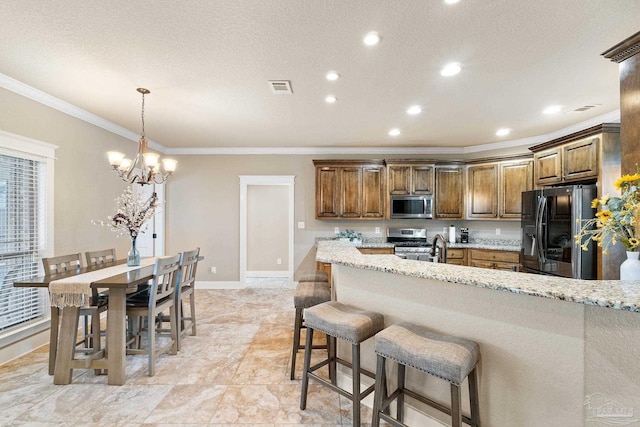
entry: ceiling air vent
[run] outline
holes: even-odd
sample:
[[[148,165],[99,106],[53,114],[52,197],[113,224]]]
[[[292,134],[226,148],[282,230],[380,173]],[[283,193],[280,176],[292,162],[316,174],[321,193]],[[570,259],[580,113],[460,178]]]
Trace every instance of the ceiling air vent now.
[[[600,105],[601,104],[595,104],[593,105],[586,105],[575,109],[574,112],[581,112],[589,110],[596,107]]]
[[[293,94],[290,81],[286,80],[270,80],[268,82],[271,89],[274,94],[282,95],[289,94]]]

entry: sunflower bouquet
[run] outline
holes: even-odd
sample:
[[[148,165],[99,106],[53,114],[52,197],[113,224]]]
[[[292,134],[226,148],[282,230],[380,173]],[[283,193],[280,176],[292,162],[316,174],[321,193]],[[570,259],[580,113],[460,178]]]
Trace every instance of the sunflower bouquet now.
[[[587,251],[589,240],[595,241],[606,255],[608,248],[620,241],[628,252],[640,251],[640,228],[636,226],[640,225],[640,192],[638,188],[640,184],[640,168],[634,175],[624,175],[617,179],[614,184],[615,188],[621,191],[621,197],[611,197],[607,195],[593,200],[591,207],[599,209],[594,218],[584,221],[579,234],[575,235],[575,240],[582,250]]]

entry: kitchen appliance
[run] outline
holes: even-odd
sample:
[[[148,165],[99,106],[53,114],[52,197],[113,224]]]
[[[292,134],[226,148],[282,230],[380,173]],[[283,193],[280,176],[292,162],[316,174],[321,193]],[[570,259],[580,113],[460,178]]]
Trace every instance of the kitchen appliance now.
[[[597,197],[596,185],[573,185],[532,191],[522,192],[522,260],[523,270],[527,272],[560,276],[578,279],[596,279],[596,251],[591,242],[588,251],[582,250],[575,242],[574,236],[579,233],[584,220],[593,218],[595,211],[591,206],[591,201]]]
[[[469,232],[467,227],[461,227],[460,230],[460,242],[463,243],[469,243]]]
[[[394,251],[396,255],[402,258],[424,261],[434,261],[431,252],[431,244],[427,240],[427,229],[405,228],[389,228],[387,234],[387,242],[394,244],[395,249]]]
[[[433,216],[433,198],[431,195],[411,196],[404,195],[406,196],[391,196],[390,203],[390,216],[393,220],[398,218],[407,219],[413,218],[420,219],[431,219]]]

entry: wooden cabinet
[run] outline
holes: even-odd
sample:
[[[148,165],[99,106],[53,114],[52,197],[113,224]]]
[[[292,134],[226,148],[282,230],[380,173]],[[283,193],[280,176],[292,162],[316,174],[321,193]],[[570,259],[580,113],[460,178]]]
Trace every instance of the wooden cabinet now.
[[[331,263],[322,262],[320,261],[316,261],[316,270],[318,270],[326,272],[328,276],[328,283],[330,284],[332,283],[331,276]]]
[[[381,219],[385,217],[386,203],[386,169],[384,161],[373,161],[313,160],[316,168],[316,219]]]
[[[435,166],[434,219],[462,219],[463,215],[463,177],[464,171],[462,165],[458,166]]]
[[[563,143],[561,139],[530,148],[538,151],[534,153],[535,186],[543,186],[597,179],[599,171],[599,154],[600,136],[592,136]],[[543,148],[552,144],[551,148]]]
[[[474,267],[513,271],[520,271],[519,252],[511,251],[492,250],[480,249],[468,249],[468,265]]]
[[[488,163],[468,166],[467,173],[467,206],[466,219],[506,219],[521,220],[521,193],[532,189],[532,174],[533,164],[531,159],[522,159],[520,160]]]
[[[409,160],[403,160],[401,161],[394,161],[394,163],[388,163],[387,170],[389,195],[428,195],[433,194],[434,188],[434,165],[421,162],[420,163]]]
[[[467,250],[462,248],[447,248],[447,257],[446,264],[463,265],[461,266],[467,265],[466,258],[466,254]]]
[[[388,247],[390,248],[358,248],[358,249],[362,254],[371,255],[392,254],[395,252],[393,247]]]

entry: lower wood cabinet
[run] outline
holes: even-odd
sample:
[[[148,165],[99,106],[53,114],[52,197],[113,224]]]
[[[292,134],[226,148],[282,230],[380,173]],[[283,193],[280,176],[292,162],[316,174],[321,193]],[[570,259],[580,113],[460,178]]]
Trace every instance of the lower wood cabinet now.
[[[474,267],[512,271],[520,271],[520,253],[513,251],[492,250],[480,249],[469,249],[468,258],[468,265]]]
[[[328,276],[328,283],[330,284],[332,283],[331,278],[331,263],[322,262],[317,260],[316,265],[316,270],[318,270],[326,272]]]
[[[395,252],[393,247],[389,247],[391,248],[358,248],[359,251],[363,254],[394,254],[394,251]]]
[[[447,257],[446,264],[462,265],[462,266],[466,265],[466,250],[461,248],[447,248]]]

